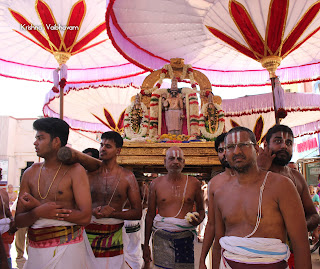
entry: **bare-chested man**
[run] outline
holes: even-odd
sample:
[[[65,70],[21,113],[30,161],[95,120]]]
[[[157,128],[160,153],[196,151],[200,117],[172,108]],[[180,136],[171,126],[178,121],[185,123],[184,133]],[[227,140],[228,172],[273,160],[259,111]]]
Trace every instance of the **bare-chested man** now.
[[[258,169],[257,158],[258,146],[253,132],[245,127],[235,127],[229,131],[225,139],[226,157],[230,167],[234,169],[236,179],[224,183],[214,194],[215,216],[215,223],[214,268],[219,268],[221,246],[222,250],[221,268],[287,268],[287,262],[290,252],[286,242],[287,232],[290,237],[295,258],[296,269],[306,269],[311,268],[311,261],[309,245],[307,237],[307,229],[301,200],[295,187],[290,179],[279,174]]]
[[[217,175],[212,178],[209,183],[208,200],[209,200],[208,207],[208,222],[206,228],[200,257],[199,268],[202,269],[206,268],[205,261],[207,255],[212,245],[215,236],[214,215],[215,215],[213,202],[214,198],[214,194],[216,190],[224,184],[224,182],[230,181],[235,174],[234,173],[226,159],[225,150],[225,145],[224,140],[227,133],[223,133],[217,137],[215,141],[215,149],[217,153],[220,162],[224,171]]]
[[[300,196],[303,206],[307,223],[308,230],[311,231],[318,227],[319,220],[319,216],[310,197],[306,181],[298,170],[291,168],[288,165],[292,157],[293,147],[293,141],[294,139],[292,130],[288,126],[282,125],[276,125],[268,130],[266,137],[266,144],[264,149],[260,148],[259,150],[258,165],[262,168],[285,176],[291,179],[295,186]],[[289,260],[289,265],[294,265],[292,256]]]
[[[259,167],[285,176],[290,178],[294,184],[300,196],[304,209],[306,217],[308,230],[311,231],[315,229],[318,225],[319,221],[319,216],[310,197],[306,181],[299,171],[291,168],[287,166],[292,158],[293,146],[293,141],[294,139],[292,130],[288,126],[282,125],[276,125],[268,130],[266,137],[266,143],[264,150],[260,148],[258,160]]]
[[[193,177],[181,174],[185,164],[185,160],[183,152],[179,147],[172,147],[167,150],[165,159],[164,161],[168,174],[157,178],[153,180],[150,186],[148,205],[148,210],[146,218],[144,251],[143,256],[147,269],[151,261],[151,257],[149,245],[150,236],[153,228],[153,260],[156,267],[165,268],[194,268],[194,244],[193,246],[195,227],[201,223],[204,217],[203,195],[202,194],[200,181]],[[196,206],[196,212],[192,213],[195,204]],[[158,215],[155,214],[158,209]]]
[[[140,220],[142,214],[140,194],[138,184],[132,172],[123,168],[117,164],[117,155],[119,155],[123,144],[123,138],[116,132],[111,131],[102,134],[101,139],[100,153],[99,157],[102,162],[101,167],[96,171],[89,173],[89,177],[92,200],[92,216],[91,223],[86,228],[86,232],[94,254],[99,265],[97,268],[122,268],[124,261],[123,255],[122,228],[124,220]],[[128,198],[131,208],[126,211],[122,210],[127,200]]]
[[[30,227],[28,231],[29,246],[28,247],[28,260],[24,267],[25,269],[62,268],[94,268],[94,264],[95,260],[92,253],[88,252],[83,239],[83,226],[87,225],[90,221],[91,215],[91,203],[90,190],[88,178],[84,169],[81,165],[77,164],[69,166],[63,164],[58,160],[57,155],[58,150],[67,143],[69,132],[69,126],[65,121],[55,118],[44,118],[36,120],[33,124],[33,128],[37,131],[34,144],[38,156],[44,158],[44,162],[34,164],[24,172],[20,188],[19,200],[15,217],[17,227]]]

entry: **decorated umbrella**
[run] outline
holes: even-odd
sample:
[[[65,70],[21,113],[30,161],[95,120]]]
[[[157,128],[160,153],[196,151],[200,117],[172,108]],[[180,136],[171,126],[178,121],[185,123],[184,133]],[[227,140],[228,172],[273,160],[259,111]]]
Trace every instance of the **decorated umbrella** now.
[[[67,0],[63,1],[49,0],[10,0],[8,1],[1,1],[0,6],[1,11],[0,22],[2,32],[0,46],[0,75],[6,77],[25,80],[54,82],[53,93],[52,91],[49,98],[58,97],[57,92],[60,85],[60,117],[63,118],[63,96],[71,89],[96,87],[107,84],[115,90],[119,90],[119,85],[125,85],[132,90],[136,88],[132,84],[142,84],[139,75],[147,73],[125,59],[115,50],[106,34],[106,25],[104,20],[105,10],[105,1],[97,0]],[[123,91],[118,91],[118,95],[127,94]],[[72,119],[65,118],[70,124]]]
[[[224,0],[212,1],[208,0],[198,1],[193,0],[185,1],[176,0],[172,1],[158,1],[150,3],[143,0],[130,1],[126,0],[109,0],[106,17],[108,35],[119,52],[133,63],[147,70],[159,68],[169,61],[170,57],[181,57],[195,69],[205,73],[214,86],[241,86],[266,85],[270,77],[274,96],[275,112],[284,111],[284,95],[279,82],[277,87],[275,70],[285,84],[318,80],[320,63],[319,62],[320,45],[319,40],[320,35],[319,31],[320,23],[319,16],[320,2],[313,0],[266,0],[262,1],[252,0]],[[277,113],[277,124],[279,116]]]

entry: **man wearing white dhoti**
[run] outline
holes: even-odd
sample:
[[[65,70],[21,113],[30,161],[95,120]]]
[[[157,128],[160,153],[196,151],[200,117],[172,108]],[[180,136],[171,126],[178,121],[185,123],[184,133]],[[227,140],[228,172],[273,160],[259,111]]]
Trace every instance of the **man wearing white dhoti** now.
[[[235,127],[229,131],[225,139],[226,157],[228,163],[235,173],[235,179],[228,181],[215,192],[214,200],[215,212],[215,239],[213,261],[214,269],[223,268],[256,268],[284,269],[288,267],[287,263],[290,253],[286,243],[287,232],[292,241],[292,248],[295,255],[295,269],[311,269],[310,251],[307,236],[307,229],[302,204],[297,191],[290,179],[281,175],[259,169],[257,165],[257,158],[258,146],[253,132],[245,127]]]
[[[156,267],[163,268],[188,269],[194,268],[194,237],[195,227],[203,221],[204,215],[203,197],[201,189],[201,183],[195,178],[181,173],[185,163],[183,152],[179,147],[172,147],[166,151],[165,166],[169,174],[154,179],[151,183],[148,204],[148,208],[145,225],[145,239],[143,255],[145,263],[145,268],[149,268],[152,260],[149,245],[150,237],[153,229],[153,261]],[[196,211],[191,214],[195,205]],[[158,209],[158,215],[155,214]]]
[[[58,160],[57,153],[59,149],[67,143],[69,131],[69,127],[67,123],[60,119],[54,118],[43,118],[35,121],[33,126],[36,131],[36,139],[34,143],[38,157],[44,158],[44,163],[35,163],[24,172],[20,188],[19,200],[15,217],[17,227],[30,227],[28,232],[29,244],[28,262],[24,265],[26,269],[58,269],[62,268],[75,269],[81,268],[92,269],[96,268],[94,262],[95,260],[90,258],[91,253],[85,245],[82,226],[86,225],[90,222],[91,214],[91,201],[89,183],[88,178],[84,169],[81,165],[77,164],[73,165],[64,165]]]
[[[24,269],[30,269],[71,268],[96,269],[97,265],[95,259],[88,241],[84,233],[84,227],[69,222],[49,219],[38,219],[28,230],[28,237],[29,241],[28,250],[28,259],[24,266]]]

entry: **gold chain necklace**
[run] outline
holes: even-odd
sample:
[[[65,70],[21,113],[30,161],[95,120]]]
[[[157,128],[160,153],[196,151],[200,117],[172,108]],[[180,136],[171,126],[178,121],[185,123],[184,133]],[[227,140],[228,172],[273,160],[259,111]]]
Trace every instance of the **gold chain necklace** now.
[[[44,163],[43,163],[40,169],[38,180],[38,193],[41,199],[44,199],[42,200],[46,199],[53,184],[57,176],[58,172],[59,172],[62,165],[62,162],[60,165],[51,183],[45,196],[43,198],[40,192],[40,182],[41,172],[44,165]]]

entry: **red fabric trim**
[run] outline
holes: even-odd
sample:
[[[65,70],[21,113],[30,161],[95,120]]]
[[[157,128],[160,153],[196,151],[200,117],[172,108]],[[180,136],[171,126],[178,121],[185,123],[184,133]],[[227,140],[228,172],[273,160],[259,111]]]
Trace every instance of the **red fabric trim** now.
[[[51,30],[46,27],[50,25],[53,26],[57,24],[53,15],[52,11],[48,5],[43,1],[42,0],[38,0],[37,2],[36,0],[36,8],[41,21],[44,26],[44,30],[45,30],[49,38],[49,39],[52,43],[56,47],[55,50],[60,50],[61,40],[60,30]],[[61,48],[61,51],[65,51],[64,48]]]
[[[151,97],[151,98],[154,97],[159,98],[161,96],[158,94],[153,93]]]
[[[116,128],[116,124],[112,116],[109,111],[105,108],[104,109],[104,114],[110,126],[114,129]]]
[[[285,54],[291,50],[297,41],[301,36],[309,25],[313,20],[318,13],[320,8],[320,2],[317,2],[310,7],[310,8],[304,15],[299,22],[295,27],[295,28],[290,34],[287,38],[283,45],[282,49],[281,56]],[[292,51],[296,49],[295,47]],[[301,45],[300,43],[299,46]]]
[[[123,126],[125,113],[125,109],[121,114],[118,120],[117,127],[120,129],[125,128]]]
[[[251,48],[253,50],[258,53],[262,55],[264,55],[264,43],[254,24],[253,23],[246,10],[241,4],[236,1],[231,1],[230,4],[230,14],[233,18],[239,29],[242,33],[243,34],[246,41]]]
[[[25,38],[37,45],[43,49],[47,51],[49,50],[41,44],[36,42],[27,36],[18,31],[17,31],[13,29],[13,31],[21,35]]]
[[[215,36],[228,44],[240,52],[249,57],[255,60],[257,59],[253,53],[246,47],[236,41],[227,35],[217,29],[214,28],[209,26],[206,26],[209,31]],[[201,71],[201,68],[196,67],[192,67],[195,69],[200,69]]]
[[[225,113],[225,117],[237,117],[249,115],[264,113],[268,113],[274,111],[274,109],[272,108],[265,108],[267,109],[262,109],[255,111],[247,112],[229,113]],[[316,111],[320,111],[320,108],[318,107],[307,108],[303,108],[297,107],[298,108],[285,109],[285,111],[289,113],[290,112],[299,112]]]
[[[105,40],[100,41],[89,46],[81,49],[77,51],[72,53],[74,55],[85,51],[102,43],[106,41],[107,41],[107,39],[103,39]]]
[[[262,136],[262,132],[264,125],[263,120],[261,115],[256,122],[256,123],[253,130],[254,133],[257,141],[259,142]]]
[[[117,44],[112,34],[111,29],[109,24],[109,20],[112,20],[113,23],[116,27],[117,22],[114,22],[115,18],[113,11],[113,7],[115,0],[110,0],[109,4],[108,5],[105,17],[107,33],[113,45],[120,54],[126,59],[130,62],[143,69],[147,71],[153,71],[153,69],[147,67],[134,60],[126,54],[122,50]]]
[[[143,74],[147,72],[148,71],[143,71],[136,73],[123,76],[110,78],[104,79],[95,80],[85,81],[70,81],[66,84],[77,84],[86,83],[90,82],[88,83],[102,82],[111,81],[121,79],[127,78],[140,75],[141,74]]]
[[[76,52],[81,49],[86,45],[100,34],[105,30],[105,23],[102,23],[99,25],[86,35],[78,42],[75,44],[71,52]]]
[[[157,58],[166,62],[170,63],[170,60],[165,59],[152,53],[151,52],[144,49],[137,44],[133,41],[127,36],[119,25],[113,10],[113,6],[116,0],[110,0],[109,4],[107,8],[106,17],[107,31],[111,41],[120,54],[123,55],[127,60],[140,67],[144,69],[149,71],[154,70],[148,67],[147,67],[128,56],[116,43],[112,35],[111,30],[109,24],[109,17],[111,17],[113,24],[115,27],[123,37],[125,39],[137,48],[153,57]]]
[[[79,26],[79,30],[74,29],[74,30],[67,29],[64,38],[64,42],[67,48],[71,47],[73,45],[80,30],[81,25],[85,15],[85,2],[82,0],[78,2],[72,7],[72,8],[70,12],[70,17],[69,17],[67,25],[70,26]]]
[[[316,29],[304,39],[298,44],[290,50],[291,51],[287,53],[287,54],[291,53],[301,46],[301,45],[314,35],[316,33],[319,31],[320,27],[319,27]]]
[[[272,0],[270,3],[269,16],[267,26],[266,41],[269,48],[272,52],[274,55],[279,48],[281,44],[283,34],[287,17],[289,2],[289,0]]]
[[[68,70],[79,70],[83,71],[84,70],[101,69],[110,68],[119,67],[127,65],[131,65],[131,63],[124,63],[124,64],[108,66],[96,67],[80,69],[82,68],[68,68]],[[56,68],[45,67],[32,65],[21,63],[16,62],[3,59],[0,58],[0,62],[1,61],[9,63],[13,63],[13,64],[25,66],[37,68],[51,70],[55,70]],[[146,71],[143,71],[143,73],[146,73]],[[18,31],[17,33],[19,33]]]
[[[106,126],[111,130],[112,130],[111,126],[105,122],[97,116],[93,114],[92,115],[96,118],[100,121],[100,122]]]
[[[39,31],[35,30],[27,30],[30,34],[36,38],[47,50],[49,50],[51,49],[48,41],[47,40]],[[14,18],[22,25],[28,26],[32,26],[33,24],[31,23],[21,15],[16,12],[13,10],[9,9],[9,10]]]

